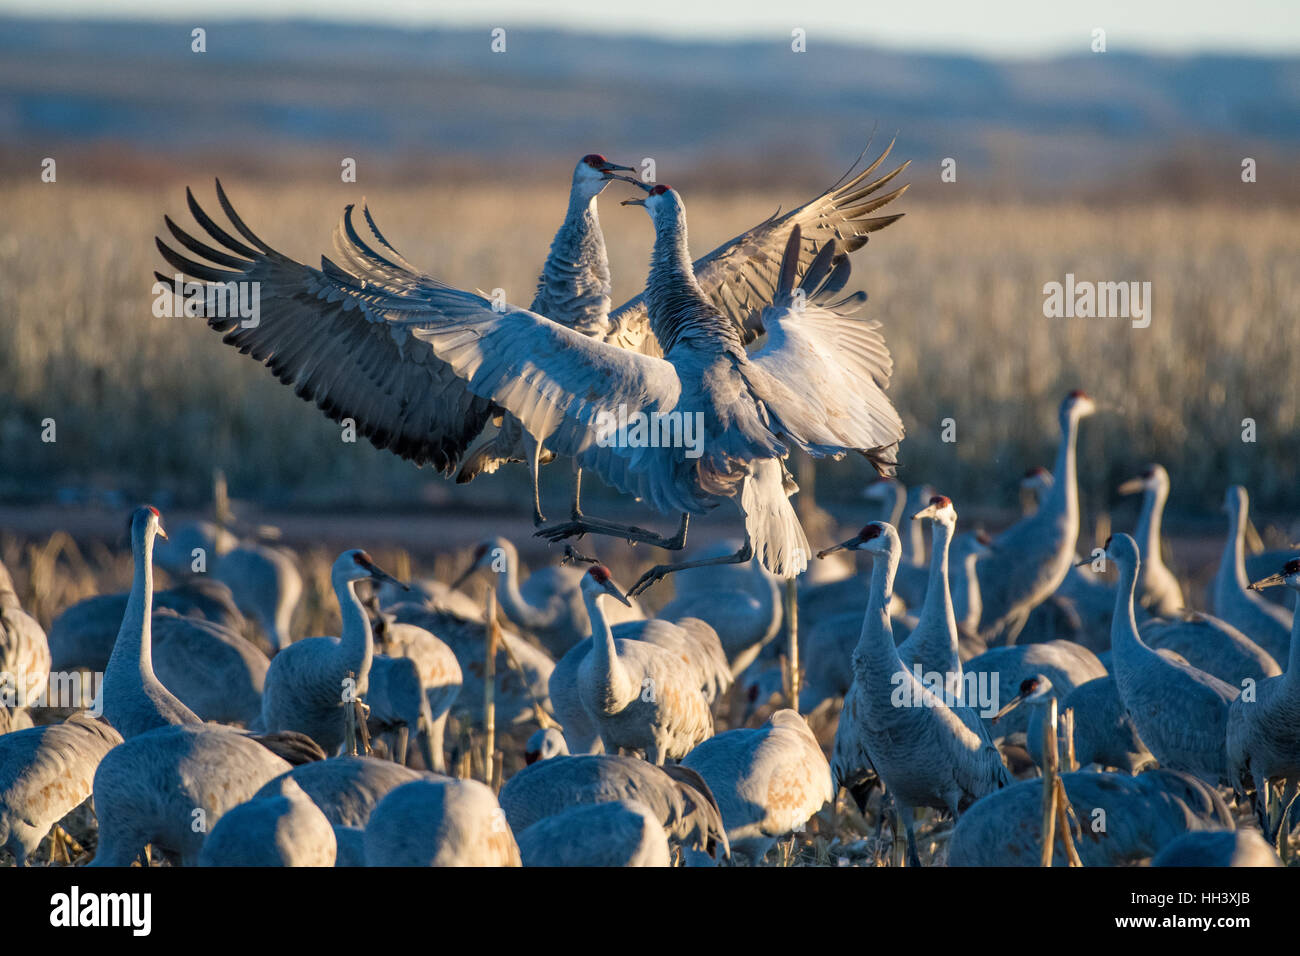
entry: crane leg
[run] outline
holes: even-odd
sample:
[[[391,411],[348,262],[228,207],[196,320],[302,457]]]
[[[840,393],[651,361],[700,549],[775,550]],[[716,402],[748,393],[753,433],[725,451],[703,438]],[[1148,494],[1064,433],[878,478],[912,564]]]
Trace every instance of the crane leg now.
[[[908,864],[909,867],[921,868],[921,864],[917,850],[915,832],[915,815],[911,808],[899,807],[899,815],[902,820],[906,836]]]
[[[546,519],[541,510],[539,477],[542,443],[533,438],[528,432],[524,430],[523,441],[530,451],[529,458],[529,467],[532,486],[534,511],[533,522],[535,527],[540,527],[545,524]]]
[[[580,537],[589,533],[624,539],[630,543],[644,543],[667,550],[681,550],[685,544],[690,516],[684,513],[678,531],[671,537],[666,537],[658,533],[635,526],[585,516],[580,520],[560,524],[538,530],[535,535],[554,543],[573,537]]]
[[[744,546],[734,554],[717,558],[703,559],[654,566],[640,577],[628,592],[628,596],[636,596],[642,593],[653,584],[670,574],[683,570],[702,567],[745,563],[753,558],[752,546],[747,536]],[[684,533],[686,516],[683,514],[683,531]]]
[[[571,511],[571,519],[574,521],[581,521],[583,517],[580,506],[582,475],[582,471],[581,467],[575,464],[574,471],[574,477],[575,481],[574,488]]]

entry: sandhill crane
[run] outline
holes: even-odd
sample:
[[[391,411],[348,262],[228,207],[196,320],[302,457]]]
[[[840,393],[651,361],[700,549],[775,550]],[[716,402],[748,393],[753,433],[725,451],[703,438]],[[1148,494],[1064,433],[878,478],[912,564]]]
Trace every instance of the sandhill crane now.
[[[1067,641],[1051,641],[1043,643],[994,648],[964,663],[967,680],[974,680],[977,685],[993,689],[997,695],[996,707],[1003,709],[1025,680],[1041,673],[1049,678],[1057,694],[1063,698],[1085,682],[1108,675],[1106,668],[1094,653],[1079,644]],[[1026,730],[1028,720],[1027,712],[1006,714],[998,723],[995,737],[1006,736]]]
[[[505,816],[489,788],[477,780],[417,780],[398,787],[385,796],[374,809],[366,826],[364,840],[367,866],[521,866],[519,850]]]
[[[907,489],[901,522],[889,522],[901,530],[900,539],[904,548],[895,582],[895,592],[910,609],[919,609],[924,602],[930,580],[930,564],[926,559],[925,538],[920,522],[906,519],[925,508],[937,494],[929,484],[912,485]]]
[[[1185,606],[1182,590],[1177,578],[1162,561],[1161,527],[1164,508],[1169,494],[1170,482],[1168,472],[1160,464],[1151,464],[1142,474],[1119,485],[1118,493],[1122,495],[1143,492],[1143,500],[1135,535],[1139,547],[1142,566],[1137,588],[1139,612],[1169,619],[1176,616]]]
[[[1116,768],[1132,775],[1155,760],[1141,741],[1119,698],[1118,689],[1112,677],[1108,676],[1087,681],[1059,699],[1059,711],[1072,710],[1074,717],[1074,755],[1080,767],[1096,764],[1103,768]],[[1043,724],[1048,703],[1057,693],[1047,675],[1037,674],[1021,682],[1017,695],[999,710],[993,720],[995,724],[1018,706],[1025,705],[1029,714],[1026,736],[1027,750],[1035,765],[1041,766],[1043,759]],[[1058,744],[1061,755],[1067,752],[1069,742],[1065,735],[1065,723],[1058,725]]]
[[[366,209],[369,243],[358,234],[349,205],[334,239],[341,266],[325,258],[317,271],[276,253],[244,224],[217,183],[218,201],[241,241],[211,219],[187,190],[188,205],[197,222],[224,250],[207,245],[164,218],[174,239],[200,259],[186,258],[158,239],[159,251],[171,267],[204,282],[259,282],[267,320],[252,330],[213,316],[208,321],[232,345],[266,363],[279,378],[338,421],[350,417],[374,445],[451,474],[498,409],[515,414],[532,441],[599,473],[625,492],[657,491],[640,496],[660,509],[697,512],[738,491],[734,475],[719,496],[668,486],[672,461],[681,458],[681,448],[644,456],[641,447],[611,454],[589,434],[594,410],[665,411],[675,406],[681,390],[675,369],[643,353],[669,353],[681,333],[651,316],[649,291],[614,311],[606,326],[572,328],[518,308],[495,314],[488,299],[451,289],[418,273],[379,233]],[[868,182],[888,154],[888,148],[873,164],[785,216],[770,218],[696,262],[695,288],[740,351],[772,325],[757,314],[781,292],[776,277],[789,236],[800,231],[796,265],[801,272],[832,239],[847,254],[863,246],[869,235],[899,217],[870,215],[907,189],[874,195],[907,165]],[[546,354],[554,344],[569,366],[633,387],[633,392],[605,388],[606,401],[593,408],[537,379],[532,383],[553,400],[540,403],[524,396],[514,370],[500,377],[461,347],[445,356],[439,344],[462,345],[461,329],[482,324],[492,340],[482,342],[493,366]],[[598,261],[586,252],[576,269],[565,242],[556,257],[568,281],[561,299],[603,295]],[[813,429],[786,396],[754,385],[766,394],[766,406],[780,414],[796,445],[806,438],[823,451],[824,431]],[[849,442],[883,456],[902,434],[891,409],[882,427],[865,428],[857,421]],[[873,373],[887,383],[888,369],[877,367],[885,353],[872,347],[872,356],[851,370],[860,382]],[[776,436],[746,435],[740,442],[775,451]],[[672,540],[633,528],[645,542],[684,544],[685,528]],[[767,346],[760,367],[780,366],[780,346]],[[432,322],[447,329],[453,339],[437,344],[428,334]],[[557,383],[569,374],[554,361],[543,377]],[[289,349],[305,334],[321,345],[316,349]],[[373,379],[364,369],[392,368],[392,375]],[[783,476],[768,468],[764,484],[784,483]],[[596,162],[599,185],[615,174]],[[566,407],[573,417],[560,423],[554,413]],[[646,459],[629,471],[628,458]]]
[[[802,828],[808,819],[834,798],[830,767],[807,723],[795,710],[777,710],[761,728],[730,730],[700,743],[682,762],[682,766],[698,772],[708,785],[718,803],[732,853],[742,855],[756,865],[779,838]]]
[[[494,537],[483,542],[476,548],[471,565],[451,587],[458,588],[476,571],[489,569],[495,572],[498,601],[506,616],[520,629],[537,637],[548,653],[557,659],[578,642],[590,635],[591,629],[580,586],[584,570],[570,566],[547,567],[534,572],[521,587],[518,580],[519,562],[517,550],[512,542],[502,537]],[[629,598],[629,605],[607,611],[612,626],[628,620],[637,620],[645,617],[638,603]]]
[[[911,527],[918,528],[922,519],[929,518],[932,522],[933,540],[928,582],[924,589],[924,604],[915,626],[906,640],[898,646],[898,654],[905,667],[919,666],[922,672],[943,674],[945,688],[958,701],[962,693],[962,670],[957,623],[951,600],[948,571],[950,545],[958,515],[947,496],[934,495],[926,505],[912,514]]]
[[[1288,561],[1300,557],[1300,545],[1293,544],[1285,548],[1265,551],[1245,557],[1245,564],[1248,580],[1253,581],[1271,574],[1275,568],[1285,565]],[[1296,607],[1296,594],[1288,589],[1269,589],[1259,592],[1260,596],[1289,610],[1294,611]]]
[[[372,757],[344,755],[296,767],[288,774],[322,811],[334,827],[364,827],[373,809],[388,792],[402,785],[429,776],[390,761]],[[277,781],[268,784],[254,795],[254,799],[263,799],[280,793]]]
[[[342,826],[333,826],[336,842],[336,852],[335,867],[365,868],[364,835],[364,829],[360,827]]]
[[[1227,490],[1224,507],[1229,517],[1229,530],[1212,589],[1214,614],[1239,630],[1266,651],[1279,663],[1288,659],[1293,615],[1283,608],[1271,603],[1249,589],[1244,562],[1244,544],[1249,512],[1249,497],[1244,486],[1234,485]]]
[[[390,657],[410,659],[414,663],[427,706],[421,710],[417,741],[427,770],[438,772],[445,771],[444,734],[447,717],[460,693],[464,678],[460,664],[450,646],[424,629],[414,625],[396,623],[388,613],[380,611],[374,633],[377,648]]]
[[[1108,559],[1114,562],[1120,575],[1111,641],[1113,669],[1121,699],[1141,738],[1163,768],[1189,772],[1214,785],[1228,781],[1225,738],[1229,706],[1238,693],[1238,689],[1190,665],[1169,660],[1146,645],[1138,634],[1134,613],[1134,597],[1140,560],[1135,540],[1123,533],[1112,536],[1104,550]]]
[[[52,622],[48,637],[53,671],[67,671],[83,667],[92,671],[105,671],[126,611],[129,593],[92,596],[68,607]],[[245,621],[233,601],[229,588],[219,581],[195,577],[173,588],[155,592],[152,599],[153,608],[212,622],[234,633],[244,633]]]
[[[1161,769],[1132,776],[1084,771],[1062,773],[1060,778],[1085,836],[1074,840],[1084,866],[1132,865],[1152,857],[1176,838],[1189,831],[1232,827],[1232,815],[1214,790],[1189,774]],[[951,866],[1039,866],[1041,862],[1043,779],[1036,778],[1019,782],[977,802],[957,822],[949,842],[947,863]],[[1063,852],[1053,853],[1053,866],[1064,866],[1068,862]]]
[[[224,813],[251,798],[266,782],[291,769],[288,763],[248,736],[213,725],[171,725],[140,733],[109,751],[95,772],[93,794],[99,825],[99,846],[91,866],[130,866],[148,843],[180,855],[183,865],[196,865],[205,839]]]
[[[1283,863],[1257,830],[1250,829],[1234,830],[1203,830],[1189,832],[1170,841],[1151,860],[1152,867],[1282,867]]]
[[[25,866],[53,825],[78,806],[90,795],[96,770],[105,754],[123,741],[121,735],[110,726],[82,714],[75,714],[63,723],[28,728],[0,734],[0,845],[13,853],[18,866]]]
[[[979,559],[989,552],[990,539],[982,530],[957,535],[950,546],[949,569],[950,591],[954,614],[962,634],[967,638],[966,643],[974,645],[973,637],[982,645],[984,640],[978,638],[979,623],[982,613],[982,601],[978,584],[977,571]]]
[[[631,800],[576,806],[540,820],[516,835],[524,867],[578,866],[585,867],[665,867],[671,865],[670,849],[664,829],[652,811],[641,803]]]
[[[331,582],[341,612],[342,637],[318,637],[301,640],[289,645],[273,659],[266,676],[262,702],[261,727],[267,731],[296,731],[311,737],[328,755],[337,752],[345,738],[344,704],[353,694],[364,698],[374,651],[371,625],[355,591],[355,582],[368,579],[396,580],[379,568],[364,550],[344,551],[331,566]]]
[[[695,617],[713,628],[731,665],[731,674],[736,677],[755,660],[769,642],[779,633],[783,617],[783,609],[778,581],[757,562],[752,560],[746,565],[735,565],[683,571],[674,578],[675,598],[659,611],[659,618],[672,621]],[[701,557],[718,557],[734,552],[736,547],[724,542],[703,551]]]
[[[718,804],[700,774],[679,766],[659,767],[637,758],[607,755],[579,755],[535,762],[512,776],[499,793],[500,804],[513,831],[520,834],[539,821],[576,806],[631,800],[645,804],[673,841],[681,845],[687,865],[709,865],[730,853]]]
[[[156,676],[163,686],[202,720],[251,726],[260,715],[262,690],[270,662],[262,651],[245,638],[209,621],[181,616],[167,609],[155,609],[151,617],[152,660]]]
[[[589,569],[581,584],[593,630],[591,650],[578,666],[578,691],[584,707],[609,751],[621,748],[644,751],[647,760],[659,765],[667,758],[683,758],[695,745],[713,734],[713,723],[708,700],[701,688],[701,673],[684,656],[647,641],[615,639],[601,607],[601,599],[607,594],[620,601],[626,600],[604,566],[596,565]],[[718,663],[729,684],[730,676],[724,657]]]
[[[468,595],[435,578],[415,578],[404,587],[381,581],[372,591],[381,609],[387,610],[398,604],[416,603],[436,612],[448,612],[466,619],[481,619],[483,612],[481,602],[475,600]]]
[[[1229,624],[1214,617],[1196,612],[1183,611],[1173,620],[1153,619],[1141,624],[1139,633],[1143,641],[1155,650],[1172,650],[1193,666],[1239,688],[1247,681],[1257,681],[1282,674],[1282,669],[1274,659],[1258,645]]]
[[[497,725],[527,723],[535,718],[535,706],[548,706],[547,684],[555,663],[544,651],[507,629],[501,628],[495,663],[495,704]],[[484,696],[483,678],[486,661],[487,632],[481,608],[472,616],[466,616],[444,608],[440,610],[413,603],[395,604],[388,609],[398,623],[415,625],[435,636],[453,650],[461,669],[463,682],[455,706],[458,711],[478,707]]]
[[[179,579],[206,575],[229,586],[235,604],[243,614],[253,619],[262,630],[273,652],[283,649],[292,640],[290,627],[292,616],[301,598],[303,587],[302,578],[294,560],[285,550],[252,541],[241,541],[211,522],[199,521],[188,523],[173,531],[173,539],[157,549],[155,559],[157,564]],[[203,571],[195,571],[195,550],[203,551]]]
[[[152,657],[152,611],[153,589],[152,551],[155,536],[166,537],[159,512],[154,507],[144,506],[134,510],[131,521],[131,540],[134,564],[133,582],[120,630],[105,672],[103,684],[103,713],[109,723],[127,739],[154,729],[174,725],[201,725],[203,721],[163,686],[154,673]]]
[[[35,619],[22,609],[7,568],[0,564],[0,687],[10,683],[18,706],[23,707],[39,702],[44,702],[51,669],[51,654],[45,631]]]
[[[1096,411],[1096,404],[1086,393],[1076,390],[1067,395],[1060,406],[1059,421],[1062,435],[1054,468],[1056,479],[1036,512],[998,535],[991,544],[992,553],[978,560],[977,569],[983,609],[980,634],[991,643],[1014,644],[1031,610],[1058,589],[1073,563],[1079,528],[1079,515],[1076,469],[1076,451],[1079,422]]]
[[[854,653],[854,707],[847,702],[837,730],[836,757],[842,752],[839,737],[858,742],[856,749],[863,752],[891,795],[906,832],[910,865],[918,866],[912,808],[929,807],[948,811],[955,817],[972,802],[1012,781],[996,747],[970,730],[962,719],[904,666],[895,647],[887,610],[900,549],[897,533],[891,525],[874,521],[863,528],[859,535],[837,547],[866,551],[873,559],[870,602],[863,621],[861,637]],[[859,767],[833,764],[836,784],[844,783]]]
[[[681,660],[689,667],[706,702],[711,705],[731,684],[732,677],[718,637],[708,625],[698,619],[684,618],[677,622],[655,619],[625,622],[609,629],[617,647],[620,641],[647,642]],[[584,662],[589,658],[596,635],[577,644],[557,662],[548,682],[548,693],[556,719],[560,721],[569,750],[578,753],[600,752],[604,749],[597,720],[591,714],[583,698],[581,673]]]
[[[1285,674],[1259,682],[1252,696],[1244,694],[1230,705],[1227,723],[1227,751],[1229,778],[1239,796],[1253,792],[1255,809],[1270,839],[1289,815],[1288,810],[1300,784],[1300,637],[1300,614],[1294,620]],[[1300,593],[1300,559],[1292,559],[1278,572],[1251,584],[1253,590],[1282,584]],[[1280,803],[1281,812],[1276,821],[1269,819],[1268,789],[1285,783]]]
[[[404,657],[390,657],[377,653],[372,658],[365,701],[367,707],[366,722],[373,743],[382,744],[382,748],[376,748],[398,763],[406,765],[411,736],[418,736],[421,728],[429,726],[433,721],[416,662]],[[427,759],[434,759],[431,752]]]
[[[274,867],[333,867],[336,861],[337,843],[334,830],[322,812],[289,775],[271,782],[280,789],[278,794],[250,800],[228,810],[211,830],[200,851],[199,866]]]
[[[526,743],[524,754],[525,764],[530,765],[540,760],[546,760],[569,755],[569,750],[563,733],[555,727],[548,727],[537,730]]]
[[[34,726],[27,708],[20,708],[0,707],[0,736]]]

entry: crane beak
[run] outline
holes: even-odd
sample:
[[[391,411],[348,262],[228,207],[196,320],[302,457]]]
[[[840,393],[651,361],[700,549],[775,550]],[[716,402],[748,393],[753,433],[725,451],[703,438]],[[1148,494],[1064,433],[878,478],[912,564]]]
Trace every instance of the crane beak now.
[[[1117,493],[1121,495],[1129,495],[1138,493],[1144,490],[1145,484],[1143,478],[1137,477],[1124,482],[1117,488]]]
[[[607,162],[599,168],[601,172],[605,174],[605,180],[622,179],[624,178],[612,174],[617,171],[625,171],[629,172],[634,171],[634,167],[626,166]]]
[[[1249,589],[1259,591],[1265,588],[1273,586],[1279,586],[1285,584],[1285,577],[1283,573],[1276,573],[1260,580],[1253,582],[1248,585]]]
[[[628,199],[622,201],[619,205],[626,206],[640,206],[644,207],[646,205],[644,199]]]
[[[1081,567],[1086,566],[1091,564],[1094,559],[1090,557],[1088,558],[1084,558],[1074,563],[1073,567]]]
[[[168,540],[168,536],[160,521],[157,526],[157,535],[165,540]]]
[[[364,565],[370,573],[371,578],[378,581],[386,581],[398,586],[407,591],[411,590],[409,584],[400,581],[388,573],[372,562]]]
[[[938,510],[935,505],[930,505],[911,516],[912,520],[918,520],[926,518],[932,518],[936,515]]]
[[[1000,718],[1001,718],[1021,704],[1026,696],[1022,694],[1017,694],[1002,708],[995,714],[991,720],[992,724],[996,725]]]
[[[453,590],[457,590],[467,581],[473,576],[478,569],[477,562],[474,562],[457,578],[451,586]]]
[[[612,580],[606,580],[603,586],[605,591],[625,606],[631,607],[630,601],[613,582]]]
[[[858,538],[855,537],[817,552],[816,557],[820,559],[829,554],[843,550],[851,550],[858,543]]]

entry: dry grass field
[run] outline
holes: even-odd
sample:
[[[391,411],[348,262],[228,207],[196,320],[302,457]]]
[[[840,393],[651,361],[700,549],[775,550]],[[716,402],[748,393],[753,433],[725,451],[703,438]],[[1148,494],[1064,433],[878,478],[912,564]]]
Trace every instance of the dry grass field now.
[[[896,363],[892,394],[910,430],[902,452],[904,481],[939,480],[956,500],[1011,502],[1015,479],[1029,464],[1051,464],[1056,403],[1063,391],[1080,386],[1117,408],[1085,425],[1080,479],[1086,505],[1104,510],[1116,483],[1148,459],[1164,462],[1174,478],[1173,513],[1213,514],[1226,484],[1242,481],[1263,511],[1300,507],[1300,431],[1294,382],[1300,379],[1295,317],[1300,311],[1300,279],[1294,267],[1300,224],[1292,208],[1237,208],[1217,203],[1097,206],[1079,203],[1040,205],[938,200],[897,202],[908,217],[878,235],[855,259],[855,284],[870,291],[869,316],[882,322]],[[215,466],[226,469],[234,493],[279,506],[385,506],[469,494],[476,503],[511,506],[524,486],[521,473],[460,489],[362,444],[342,444],[339,429],[194,320],[153,317],[152,271],[163,265],[152,244],[165,212],[187,224],[182,182],[163,186],[6,183],[0,194],[0,381],[1,492],[11,498],[78,497],[90,489],[199,504]],[[344,204],[366,196],[384,234],[411,260],[452,285],[506,291],[510,301],[525,304],[566,199],[563,179],[542,187],[471,185],[404,189],[307,182],[269,184],[228,179],[226,187],[251,227],[281,251],[313,264],[330,248],[330,233]],[[1043,286],[1071,273],[1081,280],[1151,282],[1154,309],[1150,328],[1135,329],[1123,318],[1046,318]],[[684,187],[696,255],[805,195],[791,189],[727,194]],[[618,206],[618,183],[603,196],[602,214],[619,300],[640,290],[653,234],[642,211]],[[847,501],[867,473],[861,461],[824,465],[818,494]],[[45,418],[56,420],[57,442],[39,440]],[[955,421],[956,443],[939,440],[944,418]],[[198,197],[215,206],[210,182],[194,181]],[[1241,441],[1245,418],[1256,421],[1256,443]]]

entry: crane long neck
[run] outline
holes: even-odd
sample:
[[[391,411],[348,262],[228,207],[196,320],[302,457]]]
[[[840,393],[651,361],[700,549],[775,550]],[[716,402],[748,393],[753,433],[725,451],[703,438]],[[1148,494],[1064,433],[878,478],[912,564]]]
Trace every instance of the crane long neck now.
[[[597,198],[575,184],[571,191],[565,218],[554,238],[545,263],[532,309],[587,334],[593,334],[608,318],[612,288],[606,248],[597,212]]]
[[[595,705],[602,713],[613,714],[622,710],[636,698],[640,690],[626,670],[619,658],[611,629],[600,605],[600,596],[584,593],[584,600],[592,627],[590,658],[596,673]]]
[[[855,676],[865,673],[869,678],[891,681],[893,675],[903,667],[895,645],[889,611],[893,593],[893,585],[899,561],[898,549],[894,548],[885,554],[874,554],[868,604],[854,657]]]
[[[545,627],[548,623],[539,609],[527,602],[519,589],[518,572],[518,554],[512,543],[504,542],[501,546],[503,553],[504,569],[498,573],[497,588],[497,597],[507,616],[518,625],[528,629]]]
[[[1244,553],[1246,528],[1248,513],[1246,506],[1234,503],[1229,509],[1229,529],[1216,578],[1218,586],[1233,585],[1236,589],[1244,592],[1249,583],[1245,568]]]
[[[656,235],[646,293],[647,308],[651,327],[666,356],[677,345],[683,343],[710,350],[717,350],[719,342],[743,352],[738,334],[730,322],[724,319],[703,293],[695,276],[687,244],[685,213],[679,206],[675,215],[665,211],[655,218]]]
[[[1067,412],[1061,419],[1062,434],[1055,463],[1054,472],[1056,480],[1044,498],[1037,514],[1055,519],[1063,518],[1068,522],[1078,522],[1077,459],[1078,417]]]
[[[133,529],[133,554],[134,558],[133,581],[123,620],[114,649],[115,655],[119,647],[126,653],[134,652],[137,658],[140,675],[146,679],[154,676],[152,660],[152,635],[151,626],[153,582],[152,561],[154,534],[143,526],[138,532]]]
[[[342,628],[338,651],[340,664],[345,672],[351,672],[355,677],[358,692],[364,692],[368,687],[368,678],[373,658],[373,635],[370,622],[362,604],[356,594],[354,581],[336,578],[333,585],[339,606]]]
[[[1142,554],[1142,558],[1148,569],[1162,565],[1161,550],[1161,535],[1162,515],[1169,489],[1160,481],[1145,491],[1142,509],[1137,527],[1136,535]]]
[[[1285,678],[1287,684],[1293,695],[1300,693],[1300,608],[1293,616],[1291,634]]]
[[[1111,641],[1113,653],[1118,657],[1125,657],[1129,660],[1155,654],[1141,639],[1137,629],[1134,607],[1134,600],[1138,571],[1136,566],[1119,563],[1115,607],[1112,620]]]
[[[955,676],[960,680],[960,660],[958,656],[958,641],[957,626],[949,584],[949,555],[953,529],[947,521],[934,521],[932,533],[932,550],[928,584],[918,627],[924,622],[934,629],[941,629],[948,639],[948,647],[944,648],[948,655],[950,672],[955,669]],[[945,680],[951,680],[954,675],[950,673],[945,675]]]

